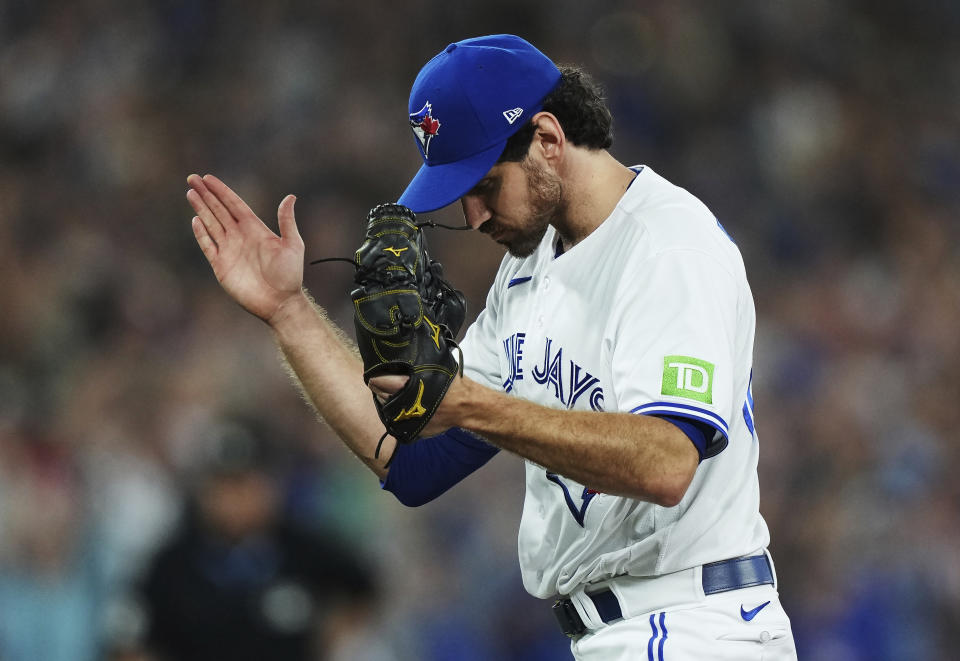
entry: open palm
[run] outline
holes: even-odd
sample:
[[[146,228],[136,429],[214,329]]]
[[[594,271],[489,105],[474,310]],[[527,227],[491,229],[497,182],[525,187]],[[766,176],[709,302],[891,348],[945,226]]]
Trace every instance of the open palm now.
[[[284,301],[300,292],[303,278],[304,244],[296,226],[294,211],[295,196],[287,195],[278,208],[279,236],[269,229],[237,194],[213,175],[190,175],[187,180],[190,187],[186,197],[197,214],[192,221],[192,228],[199,245],[224,290],[246,310],[268,322]]]

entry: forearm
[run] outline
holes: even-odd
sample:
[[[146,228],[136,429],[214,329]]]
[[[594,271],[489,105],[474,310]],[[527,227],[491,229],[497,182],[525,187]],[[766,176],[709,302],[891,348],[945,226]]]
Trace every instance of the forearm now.
[[[623,413],[557,410],[508,396],[465,379],[451,404],[452,414],[460,426],[480,434],[494,444],[598,491],[635,498],[668,506],[675,505],[685,493],[698,463],[698,453],[688,438],[672,424],[655,417]]]
[[[362,378],[363,365],[350,341],[310,299],[305,292],[284,302],[270,321],[277,342],[304,395],[322,418],[351,450],[382,480],[388,472],[384,465],[392,454],[395,442],[389,435],[381,448],[379,458],[374,458],[376,447],[384,431],[373,403],[371,394]]]

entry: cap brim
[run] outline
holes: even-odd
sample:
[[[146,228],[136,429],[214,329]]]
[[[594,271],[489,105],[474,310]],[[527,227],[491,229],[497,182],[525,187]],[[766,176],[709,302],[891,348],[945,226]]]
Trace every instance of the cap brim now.
[[[399,199],[398,203],[407,207],[416,213],[430,212],[444,207],[456,201],[476,185],[496,163],[505,148],[506,139],[491,147],[470,157],[449,163],[422,166]]]

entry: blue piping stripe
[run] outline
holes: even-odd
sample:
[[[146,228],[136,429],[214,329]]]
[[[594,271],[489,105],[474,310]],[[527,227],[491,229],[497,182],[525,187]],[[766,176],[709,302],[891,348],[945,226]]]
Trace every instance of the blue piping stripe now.
[[[508,283],[507,288],[513,287],[515,285],[521,284],[531,280],[533,276],[528,276],[524,277],[519,277],[511,279]]]
[[[648,661],[654,661],[653,650],[653,646],[658,634],[658,632],[655,621],[655,614],[651,614],[649,620],[651,627],[652,631],[652,635],[648,643]]]
[[[659,620],[661,630],[663,634],[662,638],[660,639],[658,651],[659,661],[664,661],[664,653],[663,655],[664,645],[668,635],[665,625],[665,612],[661,612]]]
[[[718,426],[726,435],[729,430],[727,423],[718,415],[710,411],[689,405],[669,402],[654,402],[635,407],[630,413],[641,413],[648,414],[655,411],[658,412],[688,414],[703,418],[714,426]]]
[[[754,411],[754,401],[752,391],[752,380],[753,374],[751,369],[746,396],[746,400],[743,406],[743,414],[745,422],[752,436],[755,434]]]

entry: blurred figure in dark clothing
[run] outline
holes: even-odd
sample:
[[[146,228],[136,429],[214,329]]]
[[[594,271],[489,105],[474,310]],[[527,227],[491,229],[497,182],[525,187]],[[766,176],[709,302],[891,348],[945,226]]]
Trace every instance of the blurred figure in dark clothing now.
[[[142,593],[147,620],[146,648],[160,659],[178,661],[221,659],[234,661],[322,659],[334,633],[329,623],[344,621],[344,614],[361,618],[374,601],[374,588],[369,570],[331,539],[294,526],[280,512],[280,487],[272,470],[268,445],[247,428],[230,423],[213,430],[208,438],[210,451],[203,461],[193,492],[193,502],[180,530],[166,546],[160,549],[146,572]]]

